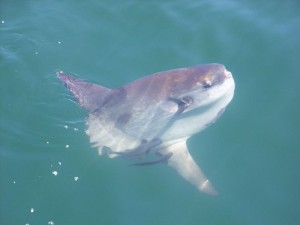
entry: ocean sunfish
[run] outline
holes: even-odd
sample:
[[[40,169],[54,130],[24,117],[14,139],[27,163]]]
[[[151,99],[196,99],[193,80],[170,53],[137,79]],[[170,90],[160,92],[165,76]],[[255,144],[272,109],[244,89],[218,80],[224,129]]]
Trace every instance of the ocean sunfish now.
[[[131,165],[138,166],[153,165],[159,163],[164,163],[173,168],[184,178],[199,190],[208,194],[217,194],[216,190],[193,159],[188,150],[186,142],[192,135],[204,129],[216,121],[221,115],[233,97],[235,84],[231,73],[222,65],[213,63],[159,72],[137,80],[118,88],[111,89],[97,84],[89,83],[66,74],[61,71],[56,74],[76,99],[80,106],[87,110],[88,116],[86,120],[87,128],[86,132],[93,146],[97,147],[99,155],[106,155],[110,157],[121,157],[139,160]]]

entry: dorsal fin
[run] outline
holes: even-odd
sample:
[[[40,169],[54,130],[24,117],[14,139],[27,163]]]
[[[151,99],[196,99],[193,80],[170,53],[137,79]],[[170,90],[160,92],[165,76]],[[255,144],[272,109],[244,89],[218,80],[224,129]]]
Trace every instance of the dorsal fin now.
[[[100,108],[108,95],[111,94],[112,90],[103,86],[86,82],[66,74],[64,72],[60,71],[61,72],[57,72],[57,75],[63,83],[66,88],[72,93],[80,105],[82,107],[86,109],[87,111],[92,112]]]

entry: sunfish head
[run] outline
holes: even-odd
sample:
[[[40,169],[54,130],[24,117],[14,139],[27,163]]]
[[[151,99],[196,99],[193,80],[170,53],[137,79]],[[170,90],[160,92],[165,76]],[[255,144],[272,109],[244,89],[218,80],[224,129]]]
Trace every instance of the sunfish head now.
[[[170,89],[167,98],[168,98],[178,104],[178,112],[181,112],[176,117],[172,126],[165,132],[164,137],[169,140],[188,137],[195,133],[200,131],[207,127],[216,121],[220,116],[224,112],[225,108],[232,99],[233,98],[235,85],[231,72],[227,71],[223,64],[206,64],[198,66],[185,68],[173,71],[174,73],[173,80],[170,84]]]

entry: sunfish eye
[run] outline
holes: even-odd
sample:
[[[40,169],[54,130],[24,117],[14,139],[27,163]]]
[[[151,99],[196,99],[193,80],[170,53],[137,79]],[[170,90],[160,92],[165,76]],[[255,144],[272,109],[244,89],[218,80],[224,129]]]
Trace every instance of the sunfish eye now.
[[[202,84],[204,89],[207,89],[213,86],[212,83],[213,82],[207,81],[206,81]]]

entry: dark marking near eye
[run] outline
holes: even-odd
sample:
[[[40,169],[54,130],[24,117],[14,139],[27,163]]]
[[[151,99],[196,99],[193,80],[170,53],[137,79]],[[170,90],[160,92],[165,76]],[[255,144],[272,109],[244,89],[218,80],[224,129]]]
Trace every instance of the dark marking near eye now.
[[[188,106],[190,106],[193,102],[193,98],[189,96],[186,96],[182,98],[182,101]]]
[[[176,114],[180,114],[184,111],[191,105],[193,104],[193,98],[189,96],[184,96],[184,97],[180,99],[174,98],[168,98],[172,101],[173,101],[178,104],[178,109],[176,113]]]

